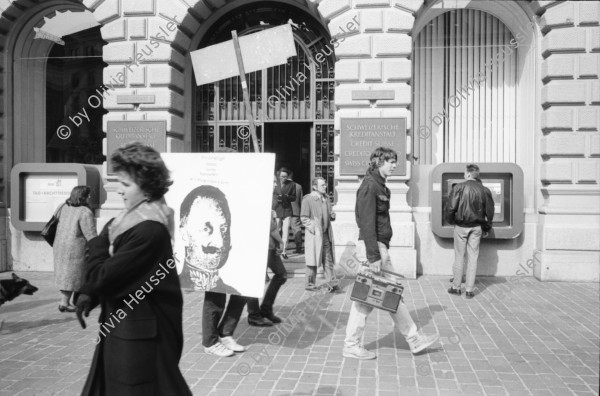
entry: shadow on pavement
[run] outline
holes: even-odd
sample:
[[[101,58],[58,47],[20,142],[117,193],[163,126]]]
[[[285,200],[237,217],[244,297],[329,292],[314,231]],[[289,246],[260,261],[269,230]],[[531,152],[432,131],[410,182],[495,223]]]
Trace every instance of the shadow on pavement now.
[[[0,313],[4,314],[23,311],[52,303],[58,304],[56,299],[49,299],[45,300],[37,300],[25,302],[13,303],[9,302],[0,308]]]
[[[54,319],[50,320],[46,319],[38,321],[12,322],[6,321],[2,321],[2,326],[0,331],[0,335],[14,334],[26,329],[41,327],[49,325],[60,324],[73,321],[77,319],[73,316],[68,318],[58,319]]]

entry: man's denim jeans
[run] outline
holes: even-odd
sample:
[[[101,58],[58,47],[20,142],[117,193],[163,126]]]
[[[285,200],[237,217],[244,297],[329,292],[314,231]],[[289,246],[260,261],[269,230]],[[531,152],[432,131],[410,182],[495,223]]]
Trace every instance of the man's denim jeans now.
[[[454,230],[454,241],[455,261],[453,267],[453,277],[454,275],[453,286],[456,289],[460,289],[464,267],[465,249],[467,254],[467,264],[465,290],[471,292],[473,292],[477,269],[477,263],[479,251],[480,241],[482,234],[482,230],[480,226],[472,227],[462,227],[455,225]]]
[[[345,346],[350,347],[361,344],[364,333],[367,318],[374,308],[370,306],[354,301],[353,302],[351,308],[346,330]],[[396,313],[389,313],[394,323],[395,328],[406,338],[410,333],[414,333],[418,328],[412,319],[406,306],[402,300],[399,305]],[[378,245],[382,263],[382,268],[394,272],[387,247],[382,243],[378,241]]]

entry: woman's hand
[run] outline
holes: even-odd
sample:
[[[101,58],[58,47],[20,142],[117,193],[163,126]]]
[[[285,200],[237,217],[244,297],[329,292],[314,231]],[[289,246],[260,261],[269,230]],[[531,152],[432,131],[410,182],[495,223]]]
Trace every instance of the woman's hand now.
[[[77,299],[76,308],[76,315],[79,322],[83,329],[86,329],[86,324],[83,318],[84,316],[87,318],[92,308],[92,300],[88,295],[84,294],[80,294]]]

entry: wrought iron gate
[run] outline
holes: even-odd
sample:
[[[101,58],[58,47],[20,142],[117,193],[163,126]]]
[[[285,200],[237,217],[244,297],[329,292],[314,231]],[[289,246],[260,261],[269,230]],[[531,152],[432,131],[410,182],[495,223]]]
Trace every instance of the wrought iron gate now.
[[[292,23],[297,52],[297,56],[289,59],[286,64],[246,74],[252,112],[256,120],[257,132],[260,148],[264,148],[264,124],[272,122],[311,122],[313,126],[311,136],[311,175],[324,177],[328,184],[328,191],[333,195],[334,187],[334,92],[335,86],[333,44],[326,39],[326,32],[314,22]],[[248,134],[248,119],[239,76],[197,87],[194,106],[195,110],[192,152],[212,152],[218,147],[229,147],[241,152],[252,152],[251,140]],[[255,14],[243,13],[244,29],[237,26],[238,35],[242,36],[273,26],[262,21],[267,20],[287,21],[298,16],[283,8],[277,9],[255,10]],[[235,29],[236,17],[228,17],[229,27],[220,29],[225,33]],[[202,47],[222,41],[228,36],[222,35],[207,41]],[[258,26],[246,27],[252,21],[259,21]]]

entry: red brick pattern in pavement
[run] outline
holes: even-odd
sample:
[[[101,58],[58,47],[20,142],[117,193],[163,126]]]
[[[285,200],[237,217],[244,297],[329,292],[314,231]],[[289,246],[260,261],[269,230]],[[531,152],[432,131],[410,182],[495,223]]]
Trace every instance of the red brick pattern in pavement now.
[[[360,361],[341,357],[341,352],[350,305],[350,280],[343,280],[343,294],[324,294],[305,291],[303,278],[292,278],[283,286],[276,304],[276,312],[285,322],[273,328],[248,327],[245,314],[237,331],[238,343],[251,346],[249,351],[230,358],[218,358],[204,354],[201,342],[201,309],[203,293],[185,293],[184,352],[180,366],[195,395],[399,395],[599,395],[599,285],[592,283],[543,283],[526,277],[517,282],[507,282],[507,278],[479,278],[477,284],[480,293],[472,300],[447,294],[448,277],[428,277],[405,281],[405,300],[415,320],[428,333],[439,332],[442,340],[424,353],[413,357],[403,337],[393,331],[393,324],[387,313],[375,309],[367,322],[364,344],[379,355],[376,360]],[[41,290],[34,296],[23,296],[0,307],[0,395],[75,395],[80,393],[88,371],[97,332],[97,311],[92,313],[86,331],[80,328],[73,314],[58,313],[58,294],[53,288],[52,273],[21,273]]]

